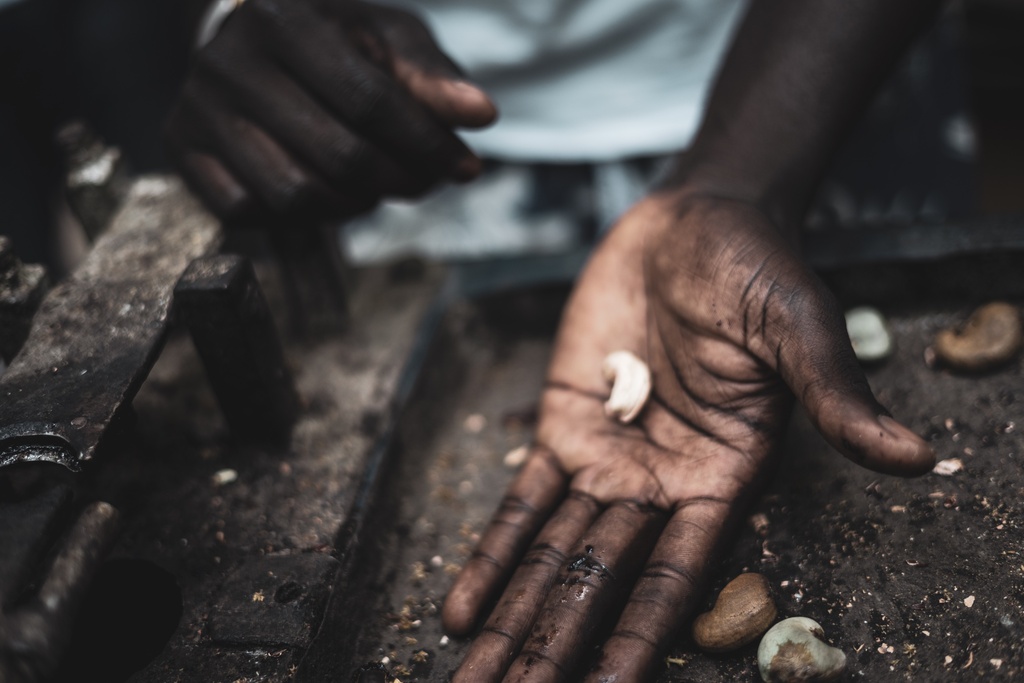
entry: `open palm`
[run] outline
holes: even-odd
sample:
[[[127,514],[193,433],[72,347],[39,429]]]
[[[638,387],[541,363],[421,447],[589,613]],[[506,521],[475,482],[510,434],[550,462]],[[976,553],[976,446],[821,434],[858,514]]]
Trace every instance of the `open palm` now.
[[[650,677],[669,640],[694,609],[709,563],[778,451],[793,397],[797,397],[828,441],[855,461],[878,471],[907,475],[928,471],[934,456],[922,440],[891,419],[874,399],[852,353],[840,311],[823,285],[805,268],[782,236],[754,207],[737,202],[665,192],[642,201],[621,220],[587,265],[565,311],[542,399],[539,425],[530,459],[512,485],[445,604],[444,625],[454,633],[467,633],[503,585],[506,589],[453,681],[561,681],[584,676],[578,669],[603,624],[622,609],[586,681],[641,681]],[[627,349],[647,361],[654,375],[652,397],[637,420],[625,426],[605,416],[603,405],[609,390],[600,370],[605,355]]]

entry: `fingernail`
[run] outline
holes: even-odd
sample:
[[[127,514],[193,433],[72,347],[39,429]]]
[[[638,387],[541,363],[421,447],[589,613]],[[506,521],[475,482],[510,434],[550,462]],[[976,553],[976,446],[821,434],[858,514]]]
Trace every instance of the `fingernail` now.
[[[455,88],[468,93],[472,93],[482,95],[486,97],[486,95],[482,88],[466,80],[455,80],[450,82]]]
[[[920,437],[891,417],[885,415],[881,415],[877,418],[880,425],[894,438],[903,440],[908,439],[915,441],[921,441]]]
[[[920,436],[890,417],[883,415],[878,417],[879,424],[895,439],[902,442],[909,447],[906,452],[913,462],[907,461],[910,466],[910,472],[914,474],[921,474],[931,469],[935,459],[935,451]]]

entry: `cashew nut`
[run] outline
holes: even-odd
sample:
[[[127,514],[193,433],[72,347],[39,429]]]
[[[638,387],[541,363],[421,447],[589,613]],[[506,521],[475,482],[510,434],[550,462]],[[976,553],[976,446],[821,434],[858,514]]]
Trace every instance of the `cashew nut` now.
[[[744,573],[735,578],[722,589],[712,610],[697,617],[693,624],[692,632],[695,643],[705,651],[719,653],[735,650],[757,639],[767,630],[776,616],[776,608],[771,596],[768,581],[761,575],[754,573]]]
[[[629,351],[617,351],[608,355],[603,361],[602,372],[605,379],[612,384],[610,396],[605,405],[605,414],[624,423],[629,423],[641,412],[648,398],[651,388],[651,375],[647,364]]]
[[[941,331],[935,339],[934,349],[939,359],[952,368],[967,371],[982,371],[1002,364],[1012,359],[1020,349],[1024,340],[1019,309],[1010,303],[994,302],[975,310],[963,325]]]
[[[840,650],[830,646],[824,641],[824,631],[816,621],[802,617],[794,617],[783,620],[770,629],[761,640],[757,653],[758,665],[762,679],[767,683],[788,683],[836,680],[843,672],[846,665],[846,655]]]

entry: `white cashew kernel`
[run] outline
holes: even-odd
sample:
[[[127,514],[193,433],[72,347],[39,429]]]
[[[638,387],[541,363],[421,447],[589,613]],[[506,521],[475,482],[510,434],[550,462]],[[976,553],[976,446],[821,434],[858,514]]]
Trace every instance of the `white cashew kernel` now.
[[[765,683],[803,683],[833,681],[842,676],[846,666],[846,655],[840,649],[832,647],[825,642],[823,629],[816,621],[803,617],[792,617],[775,624],[763,637],[758,647],[757,656],[759,671]]]
[[[645,405],[651,390],[651,375],[647,364],[630,351],[617,351],[608,355],[603,361],[602,372],[605,379],[612,384],[611,394],[605,405],[605,414],[627,424],[637,417]]]

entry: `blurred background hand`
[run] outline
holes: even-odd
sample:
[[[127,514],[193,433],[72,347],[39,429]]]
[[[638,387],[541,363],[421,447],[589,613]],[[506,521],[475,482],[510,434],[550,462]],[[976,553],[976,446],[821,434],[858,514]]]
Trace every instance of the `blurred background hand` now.
[[[445,180],[466,181],[478,175],[482,163],[453,133],[456,127],[482,127],[494,121],[497,111],[484,92],[463,79],[457,67],[438,48],[426,27],[410,13],[367,3],[336,0],[249,0],[230,16],[210,43],[200,50],[166,130],[169,152],[187,181],[222,218],[264,222],[279,218],[338,218],[366,211],[384,196],[414,196]]]

